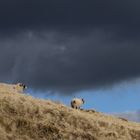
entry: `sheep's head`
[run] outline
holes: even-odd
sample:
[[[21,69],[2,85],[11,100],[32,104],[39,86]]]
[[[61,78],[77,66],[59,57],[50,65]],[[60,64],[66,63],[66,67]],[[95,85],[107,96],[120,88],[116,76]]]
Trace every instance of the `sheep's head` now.
[[[82,97],[82,101],[84,105],[85,101]]]
[[[16,84],[20,87],[24,87],[22,88],[25,89],[28,87],[26,85],[22,83],[20,83]]]

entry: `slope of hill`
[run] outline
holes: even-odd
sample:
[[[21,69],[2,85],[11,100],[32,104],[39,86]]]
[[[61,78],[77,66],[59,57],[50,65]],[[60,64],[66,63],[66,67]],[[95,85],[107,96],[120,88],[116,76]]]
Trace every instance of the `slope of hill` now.
[[[59,103],[54,102],[47,100],[36,99],[30,96],[23,94],[11,92],[5,92],[0,89],[0,140],[140,140],[140,124],[133,122],[129,122],[120,118],[115,117],[107,115],[90,110],[76,110]]]

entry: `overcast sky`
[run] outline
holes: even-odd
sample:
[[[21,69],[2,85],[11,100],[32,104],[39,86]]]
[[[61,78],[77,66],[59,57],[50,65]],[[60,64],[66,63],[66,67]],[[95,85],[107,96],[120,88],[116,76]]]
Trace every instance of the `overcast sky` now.
[[[0,81],[5,82],[22,82],[26,84],[34,90],[43,90],[62,91],[69,93],[86,89],[108,87],[123,81],[139,78],[140,74],[140,7],[140,0],[119,0],[115,1],[109,0],[89,0],[87,1],[83,0],[71,1],[61,0],[57,1],[53,0],[50,1],[46,0],[26,0],[22,1],[18,0],[1,0],[0,3]]]

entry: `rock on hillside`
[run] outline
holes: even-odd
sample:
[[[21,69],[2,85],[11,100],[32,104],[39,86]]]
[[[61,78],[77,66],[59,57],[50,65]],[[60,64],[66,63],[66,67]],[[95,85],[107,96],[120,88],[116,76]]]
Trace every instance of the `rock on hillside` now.
[[[0,140],[140,140],[140,124],[133,122],[128,122],[127,120],[107,115],[90,110],[76,110],[66,106],[60,103],[53,102],[49,100],[36,99],[30,96],[23,94],[11,92],[4,91],[0,88]]]

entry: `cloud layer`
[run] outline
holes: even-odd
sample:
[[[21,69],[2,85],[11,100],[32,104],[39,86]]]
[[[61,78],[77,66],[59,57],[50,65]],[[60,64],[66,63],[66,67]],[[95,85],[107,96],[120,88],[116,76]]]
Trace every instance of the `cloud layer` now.
[[[130,25],[135,23],[136,24],[140,22],[139,15],[140,17],[140,11],[139,7],[140,3],[139,0],[133,0],[133,2],[130,0],[113,1],[111,0],[106,1],[100,0],[93,0],[95,1],[90,0],[86,2],[83,0],[79,0],[75,1],[73,0],[69,1],[61,0],[57,2],[56,1],[52,1],[42,0],[43,1],[35,0],[26,0],[22,1],[14,0],[13,1],[7,0],[1,0],[0,5],[0,13],[1,21],[0,25],[1,29],[6,29],[6,28],[10,29],[21,28],[38,28],[42,26],[48,28],[48,26],[52,27],[54,29],[57,25],[57,28],[65,29],[65,27],[86,26],[95,26],[109,24],[128,24]]]
[[[6,0],[0,2],[0,16],[1,20],[0,25],[0,67],[1,65],[0,73],[1,81],[10,81],[14,82],[19,81],[23,81],[35,89],[68,90],[66,91],[78,90],[88,88],[93,88],[112,85],[121,81],[140,77],[140,67],[139,63],[140,57],[139,53],[140,51],[140,17],[140,11],[139,7],[140,3],[138,0],[130,1],[122,0],[121,2],[117,1],[116,2],[110,1],[106,2],[102,0],[98,1],[71,1],[67,2],[65,1],[53,2],[33,0],[25,0],[24,2]]]

